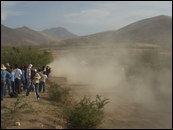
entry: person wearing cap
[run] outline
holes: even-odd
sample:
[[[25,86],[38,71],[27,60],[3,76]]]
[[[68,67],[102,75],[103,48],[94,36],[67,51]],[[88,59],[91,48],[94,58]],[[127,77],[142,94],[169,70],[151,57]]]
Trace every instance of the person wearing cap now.
[[[3,100],[5,93],[5,87],[7,76],[10,76],[10,73],[7,71],[5,66],[3,65],[5,64],[1,64],[1,102]]]
[[[11,84],[10,77],[11,76],[7,75],[5,87],[5,92],[4,93],[6,96],[6,91],[8,88],[8,93],[12,92],[11,91]],[[10,65],[11,64],[7,63],[5,65],[7,71],[10,73]]]

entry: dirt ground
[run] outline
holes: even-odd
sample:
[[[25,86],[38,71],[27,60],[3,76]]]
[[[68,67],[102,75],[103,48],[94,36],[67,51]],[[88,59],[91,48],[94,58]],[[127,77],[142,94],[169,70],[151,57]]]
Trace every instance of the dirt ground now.
[[[24,109],[17,112],[12,116],[11,116],[4,118],[9,121],[10,119],[10,123],[5,125],[7,129],[64,129],[65,127],[65,122],[62,117],[61,113],[62,107],[60,106],[55,105],[49,100],[48,95],[47,93],[41,93],[41,100],[39,101],[36,100],[34,92],[31,92],[29,96],[26,98],[23,92],[20,96],[21,100],[22,103],[26,103],[30,105],[29,109],[25,108]],[[111,99],[109,104],[106,106],[105,111],[105,118],[101,127],[102,128],[115,129],[113,128],[120,129],[135,128],[133,129],[142,128],[167,128],[168,124],[170,124],[170,120],[164,126],[162,122],[165,117],[165,114],[164,116],[166,110],[158,111],[153,110],[145,108],[139,104],[133,102],[129,100],[123,101],[124,102],[118,101],[116,98],[116,102]],[[52,81],[61,85],[64,87],[68,87],[71,88],[70,95],[72,95],[76,100],[81,99],[84,95],[94,97],[96,93],[100,93],[98,92],[93,91],[91,92],[88,88],[87,90],[87,86],[78,84],[71,84],[66,81],[66,78],[62,77],[51,77],[51,81]],[[5,113],[6,107],[13,109],[12,104],[16,103],[16,98],[11,98],[7,95],[5,99],[1,104],[1,119],[3,117],[2,116],[6,116]],[[99,92],[103,95],[108,95],[114,93],[112,92],[106,92]],[[14,123],[19,122],[20,122],[20,126],[18,126]],[[5,124],[0,124],[3,125]]]
[[[62,107],[60,106],[54,105],[50,99],[48,97],[48,93],[40,93],[40,97],[41,97],[39,101],[36,100],[34,91],[33,93],[32,91],[28,97],[25,97],[25,92],[23,92],[23,93],[19,95],[20,99],[20,103],[16,108],[19,108],[21,105],[26,103],[28,105],[22,109],[19,110],[19,109],[15,112],[11,114],[10,113],[7,108],[11,108],[9,109],[12,110],[16,107],[14,107],[14,105],[17,101],[17,99],[15,98],[11,98],[7,95],[1,103],[1,126],[3,126],[7,128],[8,129],[63,129],[65,125],[64,126],[64,121],[61,114]],[[16,125],[16,122],[20,122],[20,126]]]
[[[100,128],[115,129],[147,129],[152,128],[150,129],[170,128],[171,126],[171,115],[169,115],[170,110],[169,108],[171,108],[168,104],[168,109],[164,107],[160,106],[159,107],[161,108],[157,108],[157,106],[153,106],[152,109],[144,106],[131,100],[130,98],[128,99],[122,99],[122,95],[116,96],[116,99],[111,98],[107,95],[111,95],[115,92],[113,91],[99,91],[91,91],[87,89],[84,88],[87,86],[81,85],[71,85],[71,87],[73,87],[72,91],[72,95],[73,95],[78,99],[82,98],[84,95],[93,97],[94,98],[96,94],[99,94],[105,96],[109,98],[110,103],[106,105],[104,110],[105,114],[104,118],[103,123]],[[165,103],[165,105],[169,102]]]
[[[116,98],[117,99],[109,98],[110,103],[106,105],[104,110],[105,114],[103,122],[100,128],[117,129],[147,129],[151,128],[152,129],[169,128],[171,127],[170,125],[172,120],[170,115],[169,114],[171,108],[170,104],[170,100],[166,101],[164,101],[164,103],[168,107],[162,106],[161,106],[163,103],[161,103],[157,109],[158,106],[153,105],[152,107],[146,107],[139,103],[137,103],[131,99],[130,98],[126,98],[122,99],[123,95],[117,95]],[[80,100],[85,95],[93,98],[98,94],[103,95],[101,96],[110,97],[107,95],[112,95],[115,93],[116,95],[115,91],[97,90],[92,89],[92,92],[89,86],[82,84],[74,84],[67,82],[66,83],[67,79],[62,77],[56,77],[52,78],[52,82],[53,81],[60,84],[65,87],[71,88],[70,95],[72,95],[76,100]]]

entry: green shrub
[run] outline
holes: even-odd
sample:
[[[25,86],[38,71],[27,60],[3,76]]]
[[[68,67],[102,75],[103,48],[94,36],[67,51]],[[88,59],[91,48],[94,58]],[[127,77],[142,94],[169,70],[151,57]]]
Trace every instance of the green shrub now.
[[[41,51],[40,49],[31,47],[26,47],[27,46],[23,47],[2,47],[1,50],[1,63],[8,63],[13,66],[16,64],[20,65],[21,66],[27,65],[28,64],[32,64],[36,67],[42,66],[47,64],[51,62],[53,59],[53,57],[51,53],[46,51]]]
[[[71,89],[67,88],[63,88],[59,86],[61,85],[55,84],[51,84],[49,88],[48,89],[48,93],[51,100],[58,102],[64,102],[69,94],[69,90]]]
[[[80,100],[80,102],[70,106],[65,106],[63,114],[67,122],[67,126],[70,128],[77,129],[94,129],[96,128],[102,123],[104,115],[103,108],[108,102],[108,99],[102,99],[101,96],[97,95],[95,100],[93,102],[89,97],[85,97],[84,95],[84,98]]]

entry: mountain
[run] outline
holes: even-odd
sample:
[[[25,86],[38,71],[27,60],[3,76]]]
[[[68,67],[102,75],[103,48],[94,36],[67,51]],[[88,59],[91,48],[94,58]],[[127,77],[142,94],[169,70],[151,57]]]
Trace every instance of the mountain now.
[[[13,29],[7,27],[1,24],[1,45],[38,45],[46,43],[47,44],[55,44],[64,46],[83,45],[96,45],[94,44],[101,45],[109,45],[109,44],[125,46],[130,45],[140,44],[150,45],[154,46],[154,45],[168,49],[172,49],[172,17],[163,15],[162,15],[154,17],[145,19],[135,22],[124,27],[119,29],[120,30],[102,32],[86,36],[82,36],[78,37],[64,28],[61,27],[49,29],[44,30],[40,32],[24,27]]]
[[[98,44],[98,45],[102,44],[106,45],[111,44],[121,45],[129,43],[135,44],[133,43],[144,43],[158,45],[164,48],[170,49],[171,47],[172,49],[172,17],[163,15],[159,15],[161,16],[158,16],[141,20],[128,25],[118,30],[114,31],[108,31],[95,34],[86,36],[78,37],[73,39],[65,40],[63,41],[67,44],[65,45],[87,45]]]
[[[29,28],[24,26],[24,27],[14,29],[10,28],[7,27],[1,24],[1,45],[37,45],[53,42],[58,41],[57,39],[53,39],[53,38],[45,34],[43,34],[37,31],[30,29]]]
[[[54,28],[43,30],[42,32],[55,38],[57,38],[61,40],[73,38],[77,37],[77,35],[70,32],[66,29],[62,27],[56,27],[58,28]]]
[[[153,43],[154,44],[163,45],[171,44],[172,42],[172,17],[162,15],[160,16],[159,16],[142,20],[131,24],[122,28],[117,31],[117,37],[121,39],[121,41],[126,42],[130,41],[135,42]]]

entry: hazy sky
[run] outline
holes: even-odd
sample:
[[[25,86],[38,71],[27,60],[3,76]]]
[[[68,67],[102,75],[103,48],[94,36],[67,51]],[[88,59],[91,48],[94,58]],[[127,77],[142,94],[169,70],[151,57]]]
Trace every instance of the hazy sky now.
[[[54,27],[64,27],[70,31],[78,35],[85,35],[110,30],[115,30],[120,28],[135,21],[159,15],[167,15],[172,16],[172,1],[1,1],[1,23],[9,27],[15,28],[17,27],[26,26],[32,29],[37,30],[41,30]]]

